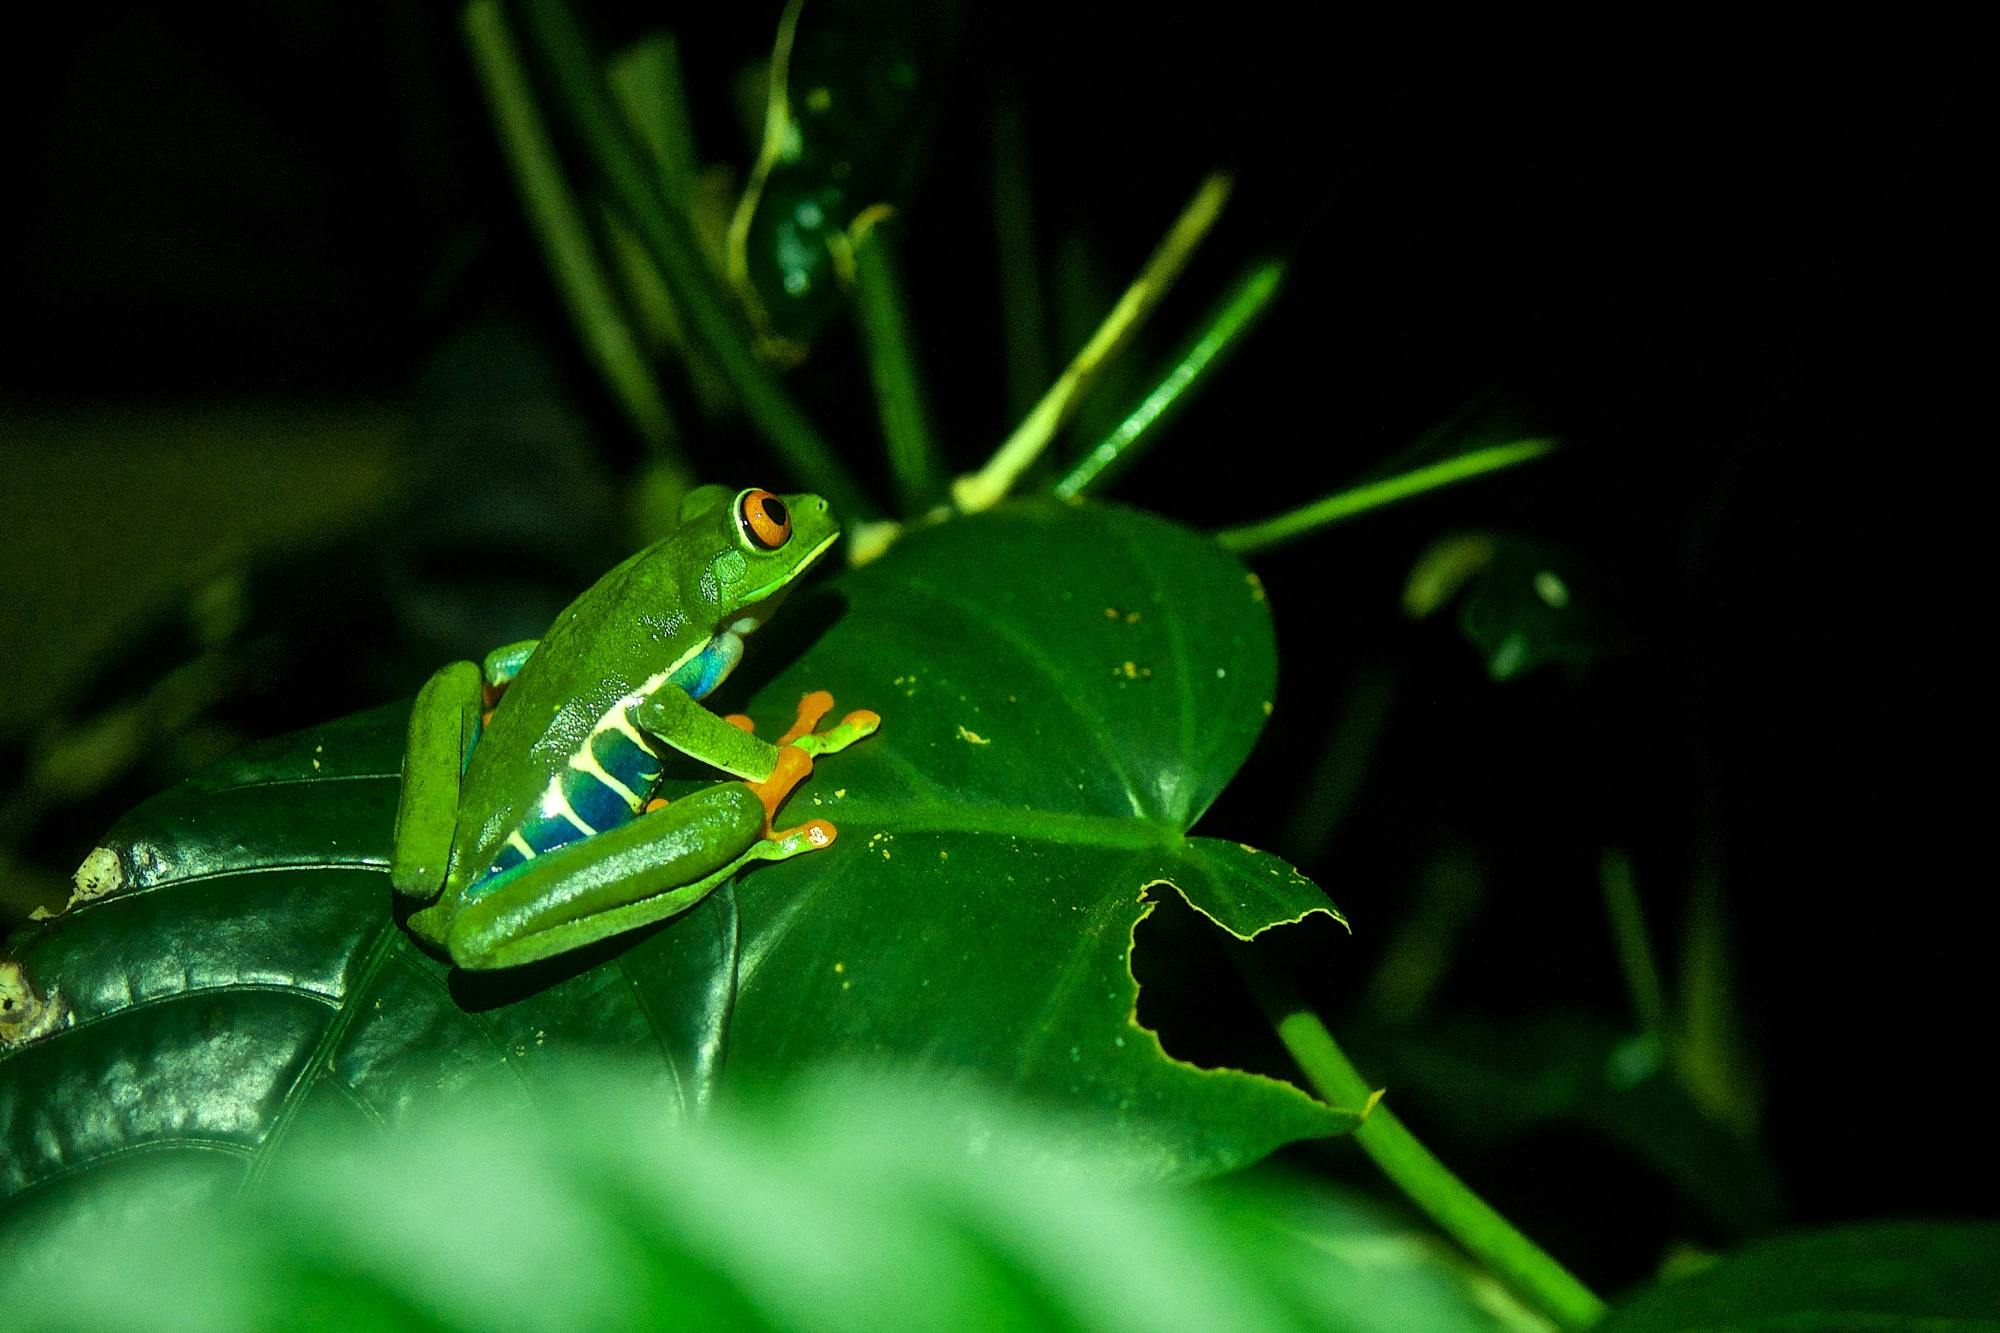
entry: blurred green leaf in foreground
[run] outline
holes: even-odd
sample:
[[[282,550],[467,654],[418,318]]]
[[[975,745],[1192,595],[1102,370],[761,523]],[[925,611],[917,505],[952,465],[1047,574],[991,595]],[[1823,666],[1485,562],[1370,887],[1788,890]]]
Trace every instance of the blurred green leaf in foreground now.
[[[999,1103],[962,1086],[947,1094],[856,1072],[821,1079],[778,1102],[735,1103],[695,1125],[672,1124],[643,1080],[608,1066],[555,1088],[537,1110],[498,1115],[467,1102],[394,1138],[331,1133],[275,1171],[263,1189],[207,1204],[189,1220],[160,1225],[175,1199],[171,1171],[96,1191],[93,1203],[13,1251],[0,1274],[0,1307],[24,1327],[235,1330],[283,1327],[732,1328],[856,1329],[928,1328],[1485,1330],[1545,1327],[1441,1243],[1357,1198],[1271,1185],[1178,1190],[1121,1183],[1090,1168],[1092,1122],[1052,1138],[1049,1111]]]

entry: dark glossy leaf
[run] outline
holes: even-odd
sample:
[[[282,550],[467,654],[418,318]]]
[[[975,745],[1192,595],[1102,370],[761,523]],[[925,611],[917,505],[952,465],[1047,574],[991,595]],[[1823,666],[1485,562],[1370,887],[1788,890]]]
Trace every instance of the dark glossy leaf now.
[[[829,762],[790,809],[834,818],[843,832],[834,857],[797,859],[748,878],[739,893],[742,950],[728,1069],[731,1081],[760,1083],[832,1054],[968,1070],[1059,1102],[1091,1105],[1114,1115],[1135,1163],[1147,1171],[1208,1173],[1243,1164],[1288,1139],[1329,1132],[1347,1123],[1289,1085],[1177,1063],[1132,1019],[1137,992],[1128,964],[1133,929],[1164,884],[1238,938],[1312,912],[1334,913],[1320,890],[1279,860],[1229,841],[1182,836],[1248,755],[1273,696],[1275,656],[1261,585],[1211,542],[1130,510],[1042,503],[923,531],[836,584],[847,614],[755,698],[760,729],[780,724],[805,689],[829,688],[841,705],[874,707],[885,719],[880,735]]]
[[[652,1098],[610,1078],[564,1088],[542,1118],[463,1114],[388,1139],[315,1136],[259,1196],[210,1207],[181,1227],[65,1224],[0,1258],[0,1306],[30,1327],[256,1329],[334,1324],[340,1327],[880,1329],[1225,1329],[1475,1333],[1544,1327],[1442,1244],[1362,1199],[1287,1189],[1167,1190],[1118,1180],[1067,1153],[1102,1127],[1051,1140],[1047,1114],[898,1081],[817,1080],[781,1106],[739,1107],[679,1133],[658,1123]],[[144,1214],[140,1198],[109,1211]]]
[[[1248,754],[1270,705],[1275,657],[1261,590],[1239,563],[1196,535],[1133,512],[1045,503],[934,528],[788,609],[755,647],[781,668],[750,704],[768,735],[809,687],[884,715],[882,733],[823,764],[784,815],[832,817],[842,833],[829,851],[763,868],[683,917],[585,954],[505,974],[454,975],[412,943],[396,922],[383,870],[394,803],[403,709],[383,709],[261,747],[139,808],[108,835],[89,900],[15,943],[21,989],[39,1005],[39,1027],[0,1050],[0,1191],[58,1196],[76,1175],[148,1152],[197,1158],[218,1182],[256,1173],[302,1117],[323,1115],[394,1126],[415,1106],[448,1091],[515,1099],[578,1051],[646,1051],[665,1107],[682,1112],[706,1100],[726,1051],[727,1082],[755,1088],[830,1059],[868,1059],[1012,1088],[1110,1117],[1129,1167],[1160,1176],[1226,1171],[1293,1139],[1340,1131],[1352,1122],[1285,1083],[1172,1061],[1134,1017],[1131,934],[1165,884],[1239,938],[1331,907],[1317,888],[1275,859],[1231,842],[1182,836]]]
[[[734,926],[726,894],[690,914],[669,949],[650,939],[590,968],[573,964],[500,977],[460,977],[417,946],[392,917],[385,842],[396,796],[403,708],[393,706],[257,747],[138,808],[115,826],[86,867],[96,877],[52,929],[24,931],[9,947],[20,988],[38,1009],[37,1028],[0,1045],[0,1196],[55,1206],[88,1176],[179,1159],[217,1186],[256,1177],[300,1121],[332,1118],[392,1127],[415,1105],[452,1092],[503,1102],[525,1097],[541,1075],[587,1051],[648,1051],[662,1114],[685,1114],[705,1101],[713,1086],[729,999]],[[35,1210],[0,1212],[0,1232]]]
[[[1658,1284],[1622,1306],[1598,1327],[1604,1333],[1687,1333],[1729,1330],[1745,1333],[1891,1333],[2000,1333],[2000,1223],[1873,1222],[1783,1238],[1758,1244],[1692,1275]]]
[[[747,196],[732,244],[747,300],[760,328],[786,355],[796,356],[814,341],[845,303],[850,225],[870,207],[898,201],[918,159],[925,109],[938,93],[941,57],[952,41],[956,5],[820,0],[803,8],[788,50],[789,66],[774,61],[774,75],[783,74],[784,117],[767,122],[764,169]]]

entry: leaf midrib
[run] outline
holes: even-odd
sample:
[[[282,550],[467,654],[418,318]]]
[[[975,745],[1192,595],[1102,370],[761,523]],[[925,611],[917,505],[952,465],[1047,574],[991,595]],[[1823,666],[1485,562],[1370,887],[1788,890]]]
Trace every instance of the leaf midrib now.
[[[906,832],[987,834],[1105,850],[1169,850],[1184,844],[1186,835],[1170,826],[1131,817],[1060,812],[1024,807],[966,804],[937,807],[843,799],[823,808],[839,823],[851,822],[861,828]]]

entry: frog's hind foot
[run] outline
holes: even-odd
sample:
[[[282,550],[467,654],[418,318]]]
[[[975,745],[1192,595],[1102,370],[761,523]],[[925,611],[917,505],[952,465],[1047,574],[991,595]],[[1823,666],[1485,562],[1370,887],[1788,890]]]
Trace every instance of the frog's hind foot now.
[[[772,833],[751,853],[756,859],[783,860],[830,846],[837,836],[837,827],[829,821],[815,818],[793,828]]]
[[[765,833],[769,837],[772,821],[778,809],[799,783],[812,773],[812,756],[794,746],[784,745],[779,748],[777,764],[770,777],[761,782],[750,782],[745,784],[758,798],[765,810]]]

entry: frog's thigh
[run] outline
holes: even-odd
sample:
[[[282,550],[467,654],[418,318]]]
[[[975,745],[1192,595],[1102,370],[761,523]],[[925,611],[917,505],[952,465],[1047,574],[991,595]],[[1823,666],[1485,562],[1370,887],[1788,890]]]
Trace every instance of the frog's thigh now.
[[[545,958],[666,917],[695,905],[762,838],[763,806],[743,784],[729,783],[695,792],[655,812],[548,852],[512,871],[494,889],[467,900],[450,925],[446,943],[455,962],[466,968],[508,967]]]
[[[401,773],[401,785],[391,861],[391,881],[398,893],[423,897],[434,896],[443,884],[455,824],[464,762],[478,736],[481,701],[481,670],[471,662],[456,662],[438,670],[421,689],[412,709]]]

